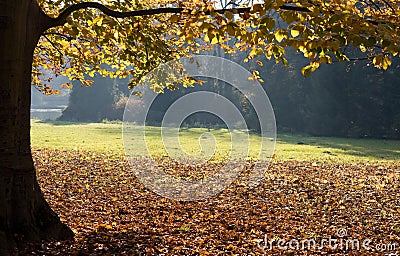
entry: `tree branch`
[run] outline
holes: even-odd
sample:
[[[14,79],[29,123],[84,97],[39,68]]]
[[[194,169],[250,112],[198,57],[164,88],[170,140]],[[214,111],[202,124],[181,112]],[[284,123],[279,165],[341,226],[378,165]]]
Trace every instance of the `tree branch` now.
[[[60,61],[61,65],[63,63],[63,59],[62,59],[64,55],[56,45],[45,35],[44,36],[44,37],[52,46],[60,55]]]
[[[290,5],[283,5],[279,7],[280,9],[285,10],[289,10],[301,12],[311,12],[311,10],[305,7]]]
[[[394,15],[396,15],[396,11],[394,7],[386,0],[383,0],[383,1],[391,10]]]
[[[168,8],[158,8],[146,10],[138,10],[126,12],[120,12],[112,10],[105,6],[99,3],[93,2],[84,2],[82,3],[75,4],[68,7],[64,10],[61,13],[57,18],[53,18],[51,23],[49,27],[53,27],[63,25],[66,21],[67,17],[73,12],[79,10],[89,8],[94,8],[99,10],[105,14],[112,17],[117,18],[124,18],[131,17],[153,15],[170,13],[168,14],[181,13],[186,9],[177,7],[177,8],[172,7]],[[239,12],[243,12],[250,11],[250,7],[246,8],[225,9],[215,10],[215,12],[222,13],[229,10],[235,10]]]
[[[77,11],[82,9],[93,8],[97,9],[109,16],[117,18],[122,18],[140,16],[152,15],[166,13],[179,13],[183,11],[183,8],[161,8],[146,10],[138,10],[126,12],[120,12],[112,10],[105,6],[99,3],[93,2],[85,2],[81,3],[75,4],[68,7],[64,10],[61,13],[58,17],[53,19],[51,27],[63,25],[66,21],[67,18],[72,12]]]
[[[55,35],[60,36],[60,37],[68,40],[69,41],[74,40],[72,39],[76,39],[74,37],[67,35],[57,32],[48,32],[41,34],[45,36],[48,35]]]
[[[382,13],[382,11],[378,4],[373,1],[374,0],[369,0],[369,1],[372,5],[376,7],[377,10],[381,13]]]
[[[72,12],[88,8],[94,8],[99,10],[105,14],[112,17],[117,18],[124,18],[131,17],[152,15],[161,14],[167,14],[165,13],[174,14],[181,13],[186,9],[177,7],[163,8],[158,8],[146,10],[138,10],[126,12],[120,12],[112,10],[105,6],[99,3],[95,2],[84,2],[72,5],[63,10],[60,15],[56,18],[52,18],[48,28],[59,26],[63,25],[65,23],[67,18]],[[251,9],[251,7],[239,7],[237,8],[233,8],[213,10],[213,12],[222,14],[228,11],[234,11],[240,13],[249,12]],[[286,10],[290,10],[304,12],[311,12],[308,8],[298,6],[286,5],[282,5],[279,9]],[[210,11],[206,11],[205,14],[210,14]]]

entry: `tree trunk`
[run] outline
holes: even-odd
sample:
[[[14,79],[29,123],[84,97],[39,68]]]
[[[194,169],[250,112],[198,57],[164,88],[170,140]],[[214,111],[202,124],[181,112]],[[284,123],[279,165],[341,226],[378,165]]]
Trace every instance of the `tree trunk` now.
[[[57,239],[68,239],[73,237],[73,233],[68,227],[61,223],[58,217],[51,209],[44,199],[37,182],[30,147],[30,113],[31,73],[33,53],[39,37],[46,27],[46,23],[49,19],[40,9],[35,0],[0,0],[0,255],[8,255],[10,249],[16,246],[21,246],[28,241],[39,241],[52,238]]]

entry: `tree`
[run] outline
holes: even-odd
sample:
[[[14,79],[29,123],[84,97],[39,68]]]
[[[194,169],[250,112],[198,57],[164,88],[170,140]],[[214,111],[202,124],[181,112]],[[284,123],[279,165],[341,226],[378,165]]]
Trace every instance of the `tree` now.
[[[125,99],[129,93],[127,85],[129,81],[127,79],[123,80],[114,78],[115,79],[100,77],[102,76],[95,76],[93,80],[94,82],[91,86],[82,88],[79,86],[74,86],[71,90],[68,106],[63,112],[58,120],[85,122],[99,122],[106,119],[109,120],[122,120],[123,114],[123,108],[119,108],[116,106],[118,102]]]
[[[323,63],[331,63],[333,59],[350,61],[352,57],[345,54],[346,45],[352,45],[360,49],[365,59],[371,61],[375,67],[386,69],[391,65],[391,56],[399,55],[399,41],[400,5],[398,1],[389,0],[377,1],[288,1],[280,0],[239,7],[232,0],[220,9],[207,1],[119,1],[105,0],[93,2],[83,2],[71,0],[0,0],[0,98],[0,247],[4,255],[9,248],[25,241],[37,241],[50,238],[61,239],[71,238],[74,234],[59,219],[44,200],[37,182],[30,149],[30,88],[32,83],[48,94],[54,92],[42,79],[42,69],[52,69],[55,75],[65,75],[86,85],[90,85],[90,80],[85,80],[85,75],[93,76],[97,73],[104,75],[139,78],[160,63],[218,44],[228,52],[251,49],[248,59],[264,54],[286,64],[285,47],[290,47],[302,52],[311,63],[302,70],[304,75],[308,75]],[[239,41],[235,44],[225,44],[231,37]],[[184,84],[194,83],[192,78],[183,79]]]

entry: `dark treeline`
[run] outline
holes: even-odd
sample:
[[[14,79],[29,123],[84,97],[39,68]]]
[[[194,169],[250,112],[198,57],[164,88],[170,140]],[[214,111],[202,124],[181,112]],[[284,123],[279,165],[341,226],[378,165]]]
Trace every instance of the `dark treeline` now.
[[[71,90],[68,107],[63,112],[59,120],[67,121],[90,122],[99,122],[106,119],[111,120],[121,120],[129,91],[127,85],[129,81],[128,79],[114,79],[97,75],[93,79],[94,83],[88,87],[81,87],[75,84]]]
[[[154,101],[149,110],[146,121],[150,125],[160,125],[163,119],[164,114],[170,106],[180,98],[190,93],[193,93],[201,91],[207,91],[222,95],[239,109],[244,117],[249,120],[246,120],[248,125],[252,125],[253,130],[258,123],[248,119],[250,113],[246,110],[248,106],[250,106],[238,91],[233,89],[232,86],[220,80],[203,77],[196,77],[196,79],[202,80],[203,84],[192,87],[186,88],[181,87],[177,90],[165,90],[165,94],[159,94]],[[219,117],[211,113],[203,112],[197,112],[189,116],[183,121],[182,126],[189,127],[202,127],[212,128],[228,127]]]
[[[305,64],[293,62],[289,69],[278,65],[270,65],[263,74],[263,78],[266,82],[265,87],[274,108],[278,126],[278,130],[320,136],[332,136],[362,138],[367,137],[400,139],[400,62],[396,59],[392,67],[388,71],[379,70],[362,62],[349,65],[348,63],[337,63],[322,66],[309,77],[305,78],[298,71]]]
[[[363,137],[400,139],[400,63],[396,58],[391,68],[386,71],[367,66],[365,62],[350,63],[335,63],[331,65],[323,65],[309,77],[305,78],[300,74],[300,69],[306,64],[302,57],[292,54],[289,58],[290,67],[285,67],[280,64],[276,65],[273,61],[261,60],[264,64],[260,73],[264,81],[263,85],[273,106],[276,116],[278,131],[283,132],[301,133],[318,136],[330,136],[364,138]],[[71,94],[68,108],[63,113],[61,120],[82,121],[121,120],[125,104],[129,93],[127,89],[128,80],[119,80],[107,78],[95,77],[93,86],[86,88],[73,88]],[[203,78],[205,82],[203,86],[172,91],[166,90],[164,94],[160,94],[151,109],[148,124],[159,125],[166,110],[176,99],[188,93],[200,90],[206,90],[218,93],[228,98],[240,109],[250,129],[257,131],[259,126],[255,113],[244,97],[230,86],[222,82]],[[223,121],[211,114],[203,113],[197,113],[187,118],[183,125],[189,126],[212,127],[225,127]],[[252,64],[246,63],[246,68],[251,68]],[[240,61],[240,55],[234,59]],[[138,98],[138,106],[141,104]]]

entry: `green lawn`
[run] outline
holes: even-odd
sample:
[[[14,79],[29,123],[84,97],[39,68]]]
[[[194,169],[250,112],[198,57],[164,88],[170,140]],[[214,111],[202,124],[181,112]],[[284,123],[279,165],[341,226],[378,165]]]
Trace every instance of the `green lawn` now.
[[[400,141],[388,140],[335,138],[305,136],[285,134],[278,134],[275,152],[275,159],[279,161],[291,160],[348,163],[392,161],[396,162],[400,160]],[[93,151],[124,154],[122,138],[122,123],[74,123],[54,121],[43,122],[45,121],[31,120],[32,148],[40,148]],[[193,154],[200,151],[199,139],[203,141],[216,142],[216,160],[222,158],[229,152],[231,145],[229,135],[224,129],[210,130],[199,128],[182,129],[179,140],[183,149]],[[148,127],[146,131],[146,141],[151,153],[155,156],[162,156],[166,154],[160,139],[160,127]],[[259,147],[258,140],[258,135],[250,134],[251,155],[254,155]],[[130,140],[140,139],[133,135]]]

